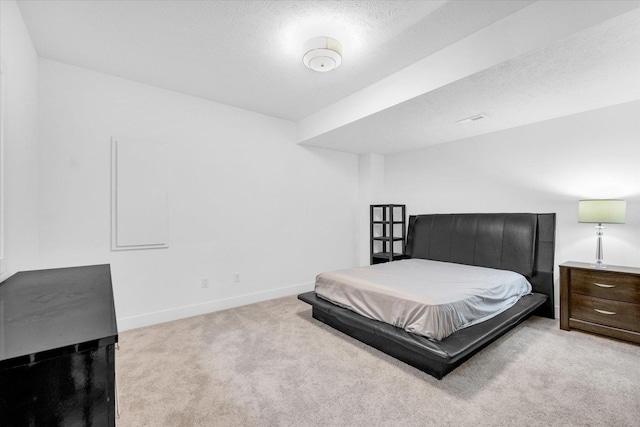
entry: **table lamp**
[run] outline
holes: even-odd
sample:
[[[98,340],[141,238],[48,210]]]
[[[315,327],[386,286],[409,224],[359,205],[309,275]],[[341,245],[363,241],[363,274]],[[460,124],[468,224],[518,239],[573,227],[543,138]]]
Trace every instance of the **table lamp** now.
[[[579,200],[578,223],[596,223],[597,242],[596,253],[596,261],[593,266],[599,268],[607,268],[603,261],[602,237],[604,228],[602,224],[606,223],[611,224],[618,224],[625,223],[626,209],[626,200],[621,200],[600,199],[598,200]]]

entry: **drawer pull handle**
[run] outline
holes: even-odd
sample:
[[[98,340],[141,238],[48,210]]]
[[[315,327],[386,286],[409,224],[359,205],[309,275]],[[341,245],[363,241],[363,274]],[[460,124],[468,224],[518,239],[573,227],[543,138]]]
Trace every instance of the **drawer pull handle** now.
[[[596,312],[607,315],[615,315],[616,313],[614,312],[597,309],[594,309]]]
[[[615,286],[616,285],[611,285],[599,283],[594,282],[593,284],[596,286],[603,288],[614,288]]]

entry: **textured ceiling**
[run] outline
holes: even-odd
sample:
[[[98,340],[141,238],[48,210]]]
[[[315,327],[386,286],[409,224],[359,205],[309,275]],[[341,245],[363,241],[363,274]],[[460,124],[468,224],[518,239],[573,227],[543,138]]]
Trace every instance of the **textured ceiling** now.
[[[533,27],[540,41],[549,30],[547,23],[557,8],[567,15],[555,17],[561,28],[575,20],[580,31],[554,41],[534,44],[525,53],[468,75],[456,77],[456,81],[364,115],[333,126],[316,137],[303,138],[305,144],[357,153],[374,152],[385,154],[441,143],[633,100],[640,99],[640,1],[531,2],[526,1],[228,1],[93,0],[89,1],[18,1],[19,6],[39,56],[280,118],[301,122],[324,123],[314,118],[359,94],[374,92],[381,82],[403,76],[412,67],[482,33],[519,15],[532,19],[523,27]],[[303,43],[318,34],[332,36],[343,42],[343,66],[329,73],[316,73],[305,68],[301,60]],[[480,113],[488,114],[484,120],[458,125],[455,121]],[[491,42],[469,52],[479,58],[492,50]],[[457,66],[452,62],[451,67],[441,64],[447,74]]]
[[[38,53],[43,57],[282,118],[297,120],[333,103],[532,3],[525,1],[191,1],[126,1],[22,1],[18,3]],[[343,43],[343,65],[333,72],[320,74],[306,69],[302,63],[302,46],[308,39],[319,35],[333,36]]]
[[[383,154],[404,151],[500,130],[640,99],[640,9],[636,9],[566,38],[527,53],[413,99],[364,118],[305,142],[305,144],[358,153],[373,152]],[[482,113],[488,116],[481,120],[465,123],[456,123],[456,121]]]

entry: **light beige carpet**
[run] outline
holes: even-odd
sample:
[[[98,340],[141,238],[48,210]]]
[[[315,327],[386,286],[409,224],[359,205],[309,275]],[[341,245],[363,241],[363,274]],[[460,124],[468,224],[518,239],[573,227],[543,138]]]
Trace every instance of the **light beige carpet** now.
[[[121,411],[118,426],[502,426],[640,426],[640,346],[573,331],[560,331],[557,321],[534,317],[493,343],[440,381],[359,342],[313,319],[310,307],[293,296],[121,333],[119,350],[116,355]]]

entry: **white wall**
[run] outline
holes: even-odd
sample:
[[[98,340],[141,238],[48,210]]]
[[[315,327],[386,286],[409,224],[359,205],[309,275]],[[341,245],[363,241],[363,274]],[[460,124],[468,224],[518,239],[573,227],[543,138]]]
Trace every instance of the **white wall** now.
[[[585,198],[621,198],[627,200],[627,217],[625,225],[607,225],[604,237],[604,261],[610,264],[640,266],[640,101],[619,105],[435,146],[385,157],[384,198],[407,205],[408,214],[467,212],[557,212],[556,265],[569,260],[588,262],[594,261],[596,240],[593,224],[578,224],[577,219],[577,200]]]
[[[384,156],[372,153],[367,154],[362,154],[358,155],[359,174],[358,189],[358,221],[359,225],[358,232],[358,265],[363,266],[370,264],[370,204],[393,203],[388,201],[375,199],[380,196],[379,191],[384,185]]]
[[[4,258],[0,264],[1,279],[20,270],[35,268],[38,263],[38,171],[36,166],[38,159],[38,58],[17,5],[14,1],[0,1],[0,71],[4,77],[3,96],[3,127],[4,161],[2,167],[2,172],[4,179]]]
[[[40,59],[40,247],[43,267],[103,263],[111,263],[119,327],[125,329],[312,289],[314,276],[323,270],[349,267],[356,263],[356,211],[358,192],[358,161],[355,155],[296,146],[294,123],[128,81],[49,60]],[[166,249],[110,252],[110,140],[111,136],[168,143],[170,152],[169,207],[170,248]],[[210,287],[202,290],[199,278],[210,277]],[[232,283],[233,273],[241,273],[241,284]]]

